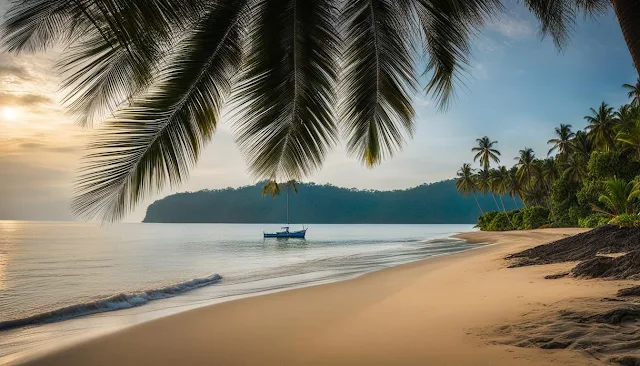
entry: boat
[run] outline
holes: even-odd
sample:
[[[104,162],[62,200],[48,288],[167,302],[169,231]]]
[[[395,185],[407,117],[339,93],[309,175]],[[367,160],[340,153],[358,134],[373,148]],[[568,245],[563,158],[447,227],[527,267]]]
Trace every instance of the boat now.
[[[306,233],[307,229],[305,229],[298,231],[290,231],[288,226],[282,227],[283,231],[278,232],[274,233],[269,233],[263,232],[264,238],[305,238]]]
[[[283,226],[281,231],[273,233],[269,233],[263,232],[264,238],[297,238],[304,239],[306,234],[307,229],[303,225],[303,229],[298,231],[290,231],[289,220],[289,192],[292,187],[297,194],[297,188],[294,180],[286,183],[286,220],[286,226]]]

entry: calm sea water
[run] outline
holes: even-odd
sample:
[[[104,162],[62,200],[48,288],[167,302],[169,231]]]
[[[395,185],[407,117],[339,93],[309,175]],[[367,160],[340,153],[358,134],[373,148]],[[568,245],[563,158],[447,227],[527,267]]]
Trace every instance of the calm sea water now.
[[[0,363],[6,363],[34,351],[45,350],[55,345],[197,307],[248,295],[350,278],[368,272],[425,258],[464,251],[473,247],[461,241],[446,238],[455,233],[472,230],[471,225],[311,225],[306,240],[262,239],[262,232],[280,229],[275,225],[185,224],[123,224],[107,226],[80,223],[0,221]]]

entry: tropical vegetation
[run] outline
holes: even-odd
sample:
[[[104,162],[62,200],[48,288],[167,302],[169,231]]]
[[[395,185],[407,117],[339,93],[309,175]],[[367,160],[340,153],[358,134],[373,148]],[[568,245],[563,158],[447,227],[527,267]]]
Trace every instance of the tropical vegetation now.
[[[230,110],[236,139],[256,180],[301,180],[320,168],[342,130],[348,151],[371,168],[395,153],[414,130],[413,96],[419,88],[436,98],[442,108],[450,102],[456,80],[469,64],[472,37],[504,7],[501,0],[149,0],[15,0],[3,25],[2,40],[5,49],[13,53],[53,49],[64,50],[59,66],[64,75],[63,88],[69,92],[64,100],[81,125],[107,120],[93,140],[79,175],[73,209],[79,215],[117,221],[147,194],[184,180],[212,137],[225,110]],[[640,71],[640,28],[637,21],[640,11],[637,0],[523,0],[524,5],[539,19],[541,34],[551,36],[559,49],[566,44],[577,17],[600,15],[614,8],[636,67]],[[430,56],[423,70],[414,70],[422,54]],[[420,86],[420,75],[429,75],[427,83]],[[606,124],[597,130],[606,133]]]
[[[592,227],[609,223],[624,226],[640,226],[640,81],[635,85],[624,84],[631,102],[616,109],[604,102],[585,116],[586,126],[583,130],[574,130],[571,124],[562,124],[554,130],[554,136],[546,142],[550,147],[546,157],[537,157],[533,149],[524,146],[515,158],[516,163],[510,168],[500,164],[498,143],[486,136],[476,140],[477,145],[471,149],[474,161],[479,161],[479,167],[475,168],[466,162],[458,172],[456,188],[465,197],[471,194],[477,200],[478,196],[491,195],[496,207],[480,207],[482,214],[478,219],[478,227],[483,230],[507,230],[573,226]],[[514,210],[507,210],[502,203],[507,196],[511,196],[518,207]]]
[[[300,194],[296,195],[292,184],[289,202],[292,224],[330,223],[335,224],[454,224],[473,224],[481,213],[478,206],[496,209],[493,198],[488,195],[477,194],[477,202],[471,198],[471,192],[468,200],[456,192],[456,180],[450,179],[406,189],[389,191],[363,190],[302,182],[295,183]],[[261,194],[271,195],[273,191],[261,183],[242,187],[179,193],[173,194],[158,200],[148,207],[144,222],[205,223],[284,223],[286,218],[286,183],[279,183],[280,194],[273,199],[267,197],[259,199]],[[507,210],[516,209],[512,199],[504,201]]]

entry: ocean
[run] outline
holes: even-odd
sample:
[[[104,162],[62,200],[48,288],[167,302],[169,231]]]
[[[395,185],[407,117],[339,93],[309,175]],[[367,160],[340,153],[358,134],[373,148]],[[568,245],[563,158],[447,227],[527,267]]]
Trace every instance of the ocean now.
[[[277,231],[278,225],[262,224],[132,224],[102,225],[92,223],[0,221],[0,364],[87,338],[174,313],[242,297],[352,278],[365,273],[431,257],[455,253],[477,247],[449,237],[453,234],[473,230],[471,225],[311,225],[305,239],[262,239],[263,231]]]

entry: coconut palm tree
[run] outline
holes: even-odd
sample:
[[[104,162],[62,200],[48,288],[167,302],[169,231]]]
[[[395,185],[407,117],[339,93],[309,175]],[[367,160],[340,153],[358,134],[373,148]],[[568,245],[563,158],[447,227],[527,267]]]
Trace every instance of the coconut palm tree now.
[[[637,198],[640,193],[637,189],[636,182],[632,181],[628,182],[622,179],[616,178],[605,181],[606,193],[600,196],[598,200],[600,204],[592,204],[593,210],[614,217],[621,214],[638,214],[638,202]]]
[[[518,161],[516,165],[518,168],[518,178],[524,186],[528,185],[536,178],[538,174],[538,170],[535,161],[535,155],[534,151],[530,148],[525,148],[519,151],[519,156],[514,159]]]
[[[499,142],[497,141],[492,141],[486,136],[483,137],[476,140],[478,144],[475,148],[474,146],[471,151],[477,153],[474,157],[474,162],[479,160],[482,167],[486,170],[490,167],[490,161],[492,160],[496,163],[500,162],[499,155],[500,157],[500,152],[493,147]]]
[[[635,153],[637,158],[640,159],[640,119],[638,119],[629,127],[624,130],[620,131],[617,135],[616,140],[620,143],[622,150],[633,150]]]
[[[501,166],[496,169],[492,170],[492,190],[499,196],[500,202],[502,206],[503,212],[506,212],[506,208],[503,201],[503,196],[509,192],[510,182],[510,175],[508,170],[505,166]]]
[[[582,154],[578,154],[574,153],[569,156],[567,160],[563,164],[563,176],[567,179],[574,182],[581,182],[587,175],[587,169],[588,157]]]
[[[231,108],[234,134],[255,178],[300,179],[320,169],[328,152],[336,145],[340,129],[345,132],[347,150],[370,168],[396,153],[414,129],[413,93],[420,84],[415,59],[427,53],[430,59],[422,71],[431,77],[423,88],[445,108],[452,97],[454,85],[470,58],[470,39],[503,6],[499,0],[346,0],[34,0],[13,2],[3,27],[2,42],[9,52],[40,51],[56,47],[65,51],[60,64],[68,108],[86,125],[108,119],[93,139],[78,178],[73,209],[79,215],[117,221],[149,193],[183,181],[216,130],[222,111]],[[540,21],[542,34],[551,36],[558,47],[564,46],[577,15],[604,13],[610,5],[608,1],[523,0]],[[636,66],[640,59],[634,0],[612,0]]]
[[[540,174],[541,178],[545,183],[548,192],[550,192],[551,187],[560,176],[560,172],[558,168],[558,165],[554,159],[548,158],[540,161]]]
[[[516,196],[525,204],[523,198],[523,188],[521,183],[517,175],[518,168],[514,165],[509,171],[509,183],[510,183],[508,192],[512,199],[516,208],[519,208],[516,198]]]
[[[487,169],[480,169],[475,176],[475,180],[478,191],[482,193],[483,195],[490,194],[493,199],[497,209],[500,210],[498,203],[492,190],[492,176],[491,172]]]
[[[640,120],[640,107],[629,104],[625,104],[620,107],[615,113],[616,124],[615,129],[616,133],[625,132],[632,128],[636,121]]]
[[[616,123],[614,109],[610,107],[603,101],[598,110],[591,108],[592,114],[584,117],[585,120],[589,123],[586,129],[588,130],[588,134],[595,146],[607,151],[614,148],[614,130]]]
[[[571,130],[572,125],[565,124],[561,124],[560,127],[556,127],[554,131],[557,137],[552,139],[548,140],[547,144],[554,144],[548,152],[548,155],[551,155],[554,151],[558,151],[558,156],[563,159],[569,151],[571,146],[571,139],[576,136]]]
[[[477,199],[476,192],[477,189],[474,174],[474,170],[472,169],[470,164],[465,163],[457,173],[458,178],[456,182],[456,188],[459,194],[462,194],[466,199],[468,194],[471,192],[482,215],[484,215],[484,212]]]
[[[588,159],[590,155],[593,150],[593,144],[587,133],[581,130],[576,132],[575,136],[571,142],[571,154],[577,154],[582,156],[587,159]]]
[[[640,76],[637,80],[635,85],[627,84],[623,84],[623,88],[627,89],[628,91],[628,96],[631,101],[632,105],[636,106],[640,106]]]

